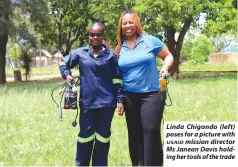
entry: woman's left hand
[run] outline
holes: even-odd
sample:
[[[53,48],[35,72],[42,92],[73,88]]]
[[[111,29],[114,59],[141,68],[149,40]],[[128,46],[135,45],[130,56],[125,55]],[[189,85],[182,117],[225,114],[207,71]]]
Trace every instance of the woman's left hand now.
[[[163,76],[168,74],[168,68],[167,68],[164,66],[163,66],[160,71],[160,77],[165,77]]]
[[[118,103],[117,108],[118,110],[117,114],[121,116],[124,114],[124,107],[123,103]]]

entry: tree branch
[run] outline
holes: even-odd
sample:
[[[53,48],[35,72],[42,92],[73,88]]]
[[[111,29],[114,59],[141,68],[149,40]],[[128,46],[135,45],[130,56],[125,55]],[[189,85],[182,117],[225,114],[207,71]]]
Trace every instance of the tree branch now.
[[[184,38],[187,32],[190,27],[193,20],[192,16],[190,17],[189,18],[185,20],[184,24],[179,34],[176,46],[175,52],[178,54],[180,54],[180,52],[182,48]]]
[[[175,35],[176,31],[174,27],[172,25],[168,25],[170,26],[165,27],[166,36],[168,40],[168,47],[171,53],[173,54],[175,47],[176,42],[175,41]]]
[[[186,19],[182,28],[179,34],[177,42],[179,43],[183,43],[183,40],[187,32],[190,27],[193,20],[193,18],[191,17],[187,19]]]
[[[67,34],[66,44],[66,48],[70,43],[70,39],[71,41],[70,37],[71,39],[71,31],[72,31],[70,27],[69,30]]]
[[[62,46],[62,32],[63,34],[62,30],[63,32],[62,28],[62,24],[63,16],[64,15],[60,14],[59,18],[59,22],[57,19],[56,23],[57,21],[58,33],[59,31],[58,40],[58,45],[59,49],[62,54],[64,53],[64,50]]]
[[[73,44],[79,37],[80,33],[79,29],[78,29],[75,34],[74,39],[73,37],[70,41],[69,39],[69,42],[66,47],[65,53],[62,55],[64,56],[68,54]]]

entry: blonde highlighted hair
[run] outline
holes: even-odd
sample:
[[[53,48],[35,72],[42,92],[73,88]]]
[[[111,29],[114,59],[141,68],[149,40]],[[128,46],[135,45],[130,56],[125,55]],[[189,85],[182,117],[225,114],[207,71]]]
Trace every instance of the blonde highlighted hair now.
[[[121,17],[120,17],[118,26],[117,31],[117,45],[115,51],[115,55],[116,53],[117,58],[119,58],[119,53],[122,46],[122,44],[124,40],[124,36],[122,30],[122,17],[127,14],[129,14],[133,15],[134,21],[136,26],[136,30],[138,35],[143,34],[143,31],[140,19],[137,13],[133,11],[129,10],[125,10],[127,11],[122,12]]]

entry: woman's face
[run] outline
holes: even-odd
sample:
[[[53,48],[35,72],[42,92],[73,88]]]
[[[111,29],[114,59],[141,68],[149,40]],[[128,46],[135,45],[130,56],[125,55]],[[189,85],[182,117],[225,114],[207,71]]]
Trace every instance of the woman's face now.
[[[100,26],[96,26],[98,25],[91,27],[90,31],[89,32],[89,41],[92,46],[97,47],[101,46],[102,42],[103,44],[104,37],[103,28]]]
[[[133,15],[129,13],[127,14],[125,14],[122,18],[122,29],[123,35],[124,33],[126,37],[136,36],[135,35],[137,34],[135,22],[133,18]]]

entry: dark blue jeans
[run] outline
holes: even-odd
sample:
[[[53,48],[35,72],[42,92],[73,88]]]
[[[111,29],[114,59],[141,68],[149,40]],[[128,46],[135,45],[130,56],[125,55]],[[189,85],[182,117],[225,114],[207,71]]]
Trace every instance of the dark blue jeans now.
[[[128,131],[129,145],[129,150],[132,163],[133,166],[163,166],[163,151],[161,139],[161,131],[160,131],[165,103],[164,99],[162,101],[158,92],[142,93],[132,93],[126,92],[125,111],[126,118]]]

